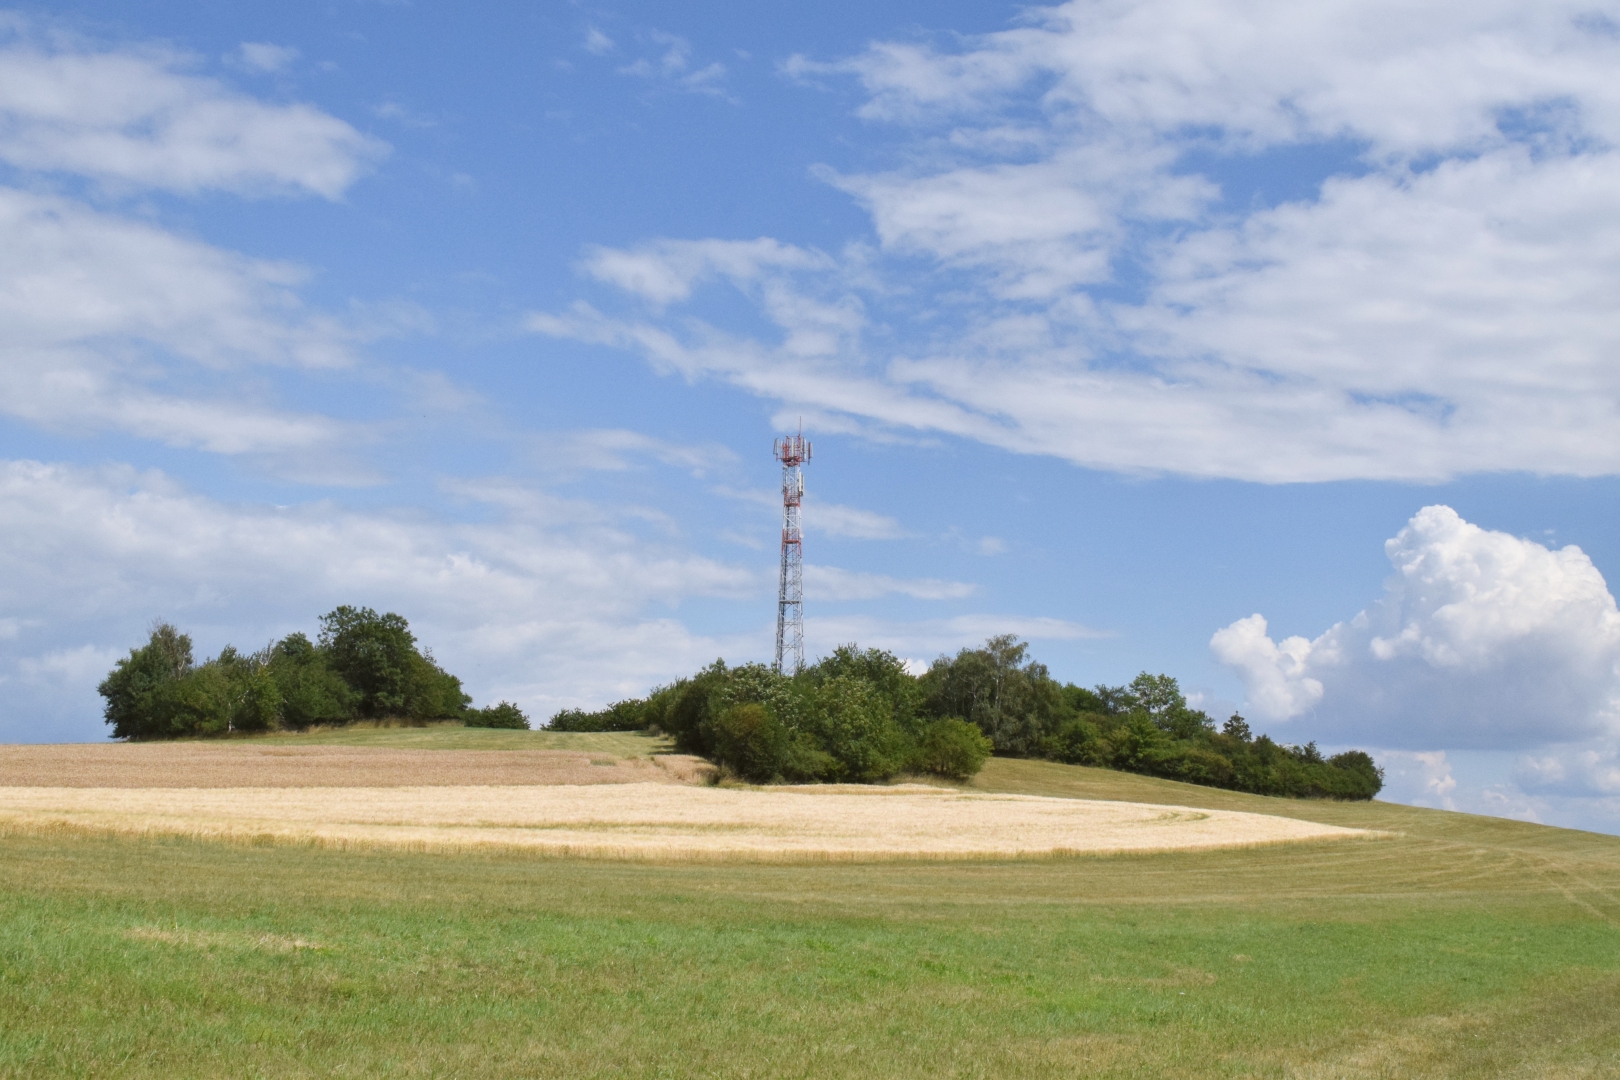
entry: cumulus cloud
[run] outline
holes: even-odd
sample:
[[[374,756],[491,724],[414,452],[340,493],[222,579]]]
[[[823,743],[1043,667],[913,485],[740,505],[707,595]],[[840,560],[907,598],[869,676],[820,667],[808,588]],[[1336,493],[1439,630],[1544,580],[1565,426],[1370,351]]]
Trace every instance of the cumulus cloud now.
[[[1356,478],[1430,480],[1503,469],[1586,476],[1620,472],[1620,379],[1609,359],[1620,344],[1608,300],[1620,289],[1620,96],[1613,78],[1620,42],[1583,2],[1287,4],[1155,0],[1135,5],[1076,3],[1027,10],[1012,29],[939,44],[889,40],[846,59],[789,61],[789,75],[856,81],[866,97],[859,114],[900,140],[905,167],[872,174],[822,169],[820,175],[866,207],[875,240],[814,262],[780,257],[801,250],[785,240],[661,242],[588,255],[591,276],[644,303],[640,310],[543,313],[530,323],[538,331],[631,350],[685,377],[714,377],[869,434],[939,432],[1096,468],[1285,482]],[[772,331],[732,334],[674,308],[715,287],[735,288],[760,308]],[[1302,185],[1280,200],[1253,177],[1304,173]],[[769,253],[728,274],[702,252]]]
[[[1381,767],[1385,769],[1385,797],[1393,796],[1396,800],[1410,804],[1449,810],[1459,810],[1456,799],[1459,784],[1446,751],[1381,752],[1378,759]]]
[[[1379,600],[1311,641],[1299,636],[1273,642],[1262,615],[1241,619],[1216,633],[1210,644],[1216,658],[1236,670],[1249,690],[1249,708],[1265,720],[1301,719],[1318,739],[1405,749],[1522,749],[1620,734],[1620,614],[1602,576],[1577,546],[1555,549],[1468,523],[1446,506],[1429,506],[1417,514],[1385,547],[1394,570]]]
[[[217,188],[245,194],[308,193],[335,200],[388,149],[386,145],[327,113],[306,104],[270,104],[239,93],[219,81],[185,72],[190,58],[157,48],[102,49],[46,33],[15,19],[0,26],[0,160],[24,169],[68,172],[110,182],[189,193]],[[259,66],[287,59],[272,46],[243,46],[242,61]]]

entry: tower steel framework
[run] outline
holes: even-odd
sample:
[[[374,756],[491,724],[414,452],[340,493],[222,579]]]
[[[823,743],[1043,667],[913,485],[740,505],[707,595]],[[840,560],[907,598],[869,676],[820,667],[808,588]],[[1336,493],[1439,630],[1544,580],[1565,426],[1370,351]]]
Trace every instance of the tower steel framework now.
[[[782,466],[783,522],[774,669],[779,673],[783,673],[785,661],[792,665],[787,674],[797,674],[803,667],[802,540],[800,513],[804,491],[802,465],[810,459],[812,450],[810,442],[804,439],[802,433],[775,439],[772,452]]]

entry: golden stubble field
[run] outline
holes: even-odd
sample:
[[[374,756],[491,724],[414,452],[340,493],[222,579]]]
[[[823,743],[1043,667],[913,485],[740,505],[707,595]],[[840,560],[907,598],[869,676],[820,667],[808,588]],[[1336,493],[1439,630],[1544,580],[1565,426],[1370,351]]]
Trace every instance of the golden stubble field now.
[[[426,850],[517,849],[543,854],[644,860],[739,859],[754,861],[999,858],[1206,849],[1373,837],[1369,831],[1265,814],[1127,802],[968,792],[929,784],[749,788],[703,786],[701,763],[676,755],[627,756],[560,750],[427,750],[342,746],[290,746],[247,742],[0,748],[0,828],[13,832],[64,829],[93,833]]]

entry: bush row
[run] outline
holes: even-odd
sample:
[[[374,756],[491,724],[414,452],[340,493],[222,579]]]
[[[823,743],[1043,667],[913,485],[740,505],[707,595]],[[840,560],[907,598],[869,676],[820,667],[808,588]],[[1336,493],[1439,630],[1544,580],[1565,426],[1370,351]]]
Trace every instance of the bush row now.
[[[571,709],[557,714],[547,726],[553,730],[660,730],[673,736],[678,751],[706,756],[737,777],[754,782],[879,782],[910,771],[964,780],[977,772],[991,752],[991,744],[979,729],[959,718],[936,716],[922,712],[916,682],[896,657],[880,650],[845,646],[792,679],[757,664],[729,667],[721,660],[691,677],[658,689],[644,699],[626,700],[594,714]]]
[[[200,664],[194,662],[191,639],[166,622],[155,626],[147,642],[119,662],[97,689],[106,702],[104,714],[115,738],[152,739],[339,725],[359,719],[400,718],[414,720],[461,719],[470,726],[528,728],[527,718],[509,702],[474,710],[458,679],[441,668],[428,651],[419,649],[404,617],[344,605],[322,617],[318,641],[296,632],[252,654],[229,647]]]
[[[1104,767],[1259,794],[1369,800],[1382,788],[1382,772],[1367,753],[1351,750],[1325,759],[1313,744],[1291,746],[1251,732],[1244,718],[1234,715],[1218,731],[1208,715],[1189,707],[1174,677],[1143,673],[1127,686],[1082,687],[1057,682],[1012,636],[1001,636],[951,657],[941,657],[916,678],[890,653],[848,645],[791,679],[756,664],[729,668],[722,660],[689,678],[599,711],[564,710],[547,725],[553,730],[594,731],[661,730],[674,736],[678,749],[708,757],[741,778],[755,781],[788,780],[881,781],[903,772],[925,772],[963,779],[976,773],[989,753]]]

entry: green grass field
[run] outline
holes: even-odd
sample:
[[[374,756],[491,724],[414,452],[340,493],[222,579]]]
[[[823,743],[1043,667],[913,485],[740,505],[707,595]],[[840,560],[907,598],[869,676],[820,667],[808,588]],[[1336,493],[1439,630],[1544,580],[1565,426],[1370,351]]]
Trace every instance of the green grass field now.
[[[1295,803],[1055,764],[992,760],[974,788],[1250,809],[1397,831],[1396,839],[1202,853],[974,864],[638,865],[501,856],[417,855],[54,836],[0,837],[0,1076],[349,1076],[1620,1077],[1620,839],[1390,805]],[[448,729],[388,729],[347,734],[396,745],[531,746],[558,736]]]

